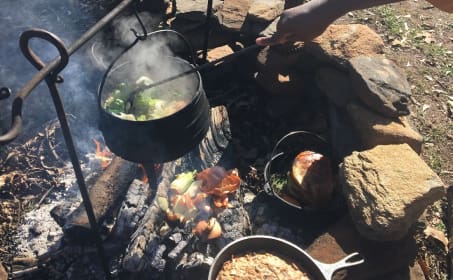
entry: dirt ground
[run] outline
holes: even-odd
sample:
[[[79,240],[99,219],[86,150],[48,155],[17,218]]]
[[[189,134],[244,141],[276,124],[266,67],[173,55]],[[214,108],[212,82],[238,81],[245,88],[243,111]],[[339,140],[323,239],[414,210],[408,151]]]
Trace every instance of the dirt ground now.
[[[412,87],[411,110],[411,119],[413,124],[424,137],[422,157],[425,161],[442,179],[447,186],[453,185],[453,61],[453,15],[441,11],[435,8],[428,2],[420,0],[411,0],[370,9],[352,12],[339,19],[337,23],[357,23],[366,24],[380,34],[386,44],[385,51],[386,56],[394,61],[406,72],[408,80]],[[427,230],[422,228],[417,237],[420,248],[418,261],[422,268],[426,267],[429,272],[430,279],[447,279],[447,253],[445,245],[447,234],[447,220],[446,215],[447,197],[428,209],[425,216]],[[435,234],[430,233],[432,228]]]

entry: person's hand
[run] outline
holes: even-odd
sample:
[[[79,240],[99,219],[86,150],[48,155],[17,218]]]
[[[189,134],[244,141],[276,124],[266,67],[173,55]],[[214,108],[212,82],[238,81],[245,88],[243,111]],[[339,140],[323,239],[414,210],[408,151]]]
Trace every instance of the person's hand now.
[[[324,32],[325,30],[336,18],[331,12],[332,8],[326,9],[319,4],[321,1],[312,0],[311,2],[286,10],[281,14],[280,19],[277,24],[277,29],[273,36],[256,38],[256,44],[264,46],[269,45],[274,45],[292,41],[309,41],[315,38]]]

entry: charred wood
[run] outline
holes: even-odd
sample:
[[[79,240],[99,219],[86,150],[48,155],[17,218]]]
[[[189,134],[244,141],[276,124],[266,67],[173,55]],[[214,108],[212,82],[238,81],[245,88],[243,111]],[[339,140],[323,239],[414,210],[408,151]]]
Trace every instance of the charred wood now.
[[[134,178],[136,174],[137,168],[136,164],[125,160],[119,157],[114,157],[114,159],[89,190],[89,195],[98,224],[100,225],[110,216],[118,210],[131,182]],[[65,239],[72,242],[82,241],[84,242],[92,240],[92,232],[90,228],[89,222],[83,203],[78,208],[69,214],[63,227]]]
[[[193,238],[189,230],[176,227],[162,234],[162,226],[165,222],[165,216],[154,199],[137,229],[132,236],[132,240],[127,249],[122,264],[124,269],[130,272],[139,273],[150,271],[161,273],[165,267],[165,279],[173,279],[172,275],[178,274],[177,267],[184,267],[189,259],[188,256],[194,256],[195,244],[200,240]],[[201,170],[216,165],[220,165],[228,169],[233,167],[233,155],[230,146],[231,134],[226,107],[220,106],[211,109],[211,122],[209,131],[198,147],[178,160],[164,164],[161,175],[158,181],[156,197],[162,196],[167,197],[168,188],[175,175],[190,170]],[[202,253],[202,257],[191,259],[191,264],[187,264],[190,268],[206,263]],[[232,235],[236,238],[240,233]],[[230,211],[228,215],[234,213]]]
[[[149,201],[148,201],[152,191],[149,185],[144,183],[139,180],[134,180],[130,186],[125,199],[123,202],[118,214],[115,225],[112,231],[110,238],[117,241],[124,242],[129,242],[130,235],[131,235],[138,225],[139,222],[143,217],[147,209],[148,209]]]

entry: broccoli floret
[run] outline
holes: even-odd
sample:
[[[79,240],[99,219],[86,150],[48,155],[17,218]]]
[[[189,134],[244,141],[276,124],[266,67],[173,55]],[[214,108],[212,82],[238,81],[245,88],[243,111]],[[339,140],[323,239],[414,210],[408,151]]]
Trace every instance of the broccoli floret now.
[[[150,111],[152,111],[155,105],[156,101],[156,100],[152,98],[141,93],[140,93],[135,96],[132,109],[133,113],[137,116],[144,115],[148,115]]]
[[[121,99],[110,97],[106,100],[105,105],[105,110],[111,113],[117,114],[124,113],[125,111],[125,104],[123,100]]]

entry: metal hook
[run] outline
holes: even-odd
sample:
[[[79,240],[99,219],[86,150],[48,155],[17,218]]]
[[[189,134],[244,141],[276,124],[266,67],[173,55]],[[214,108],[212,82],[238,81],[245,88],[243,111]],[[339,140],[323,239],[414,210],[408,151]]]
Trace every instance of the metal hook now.
[[[67,50],[62,41],[55,35],[45,30],[41,29],[30,29],[22,33],[20,37],[20,48],[25,57],[29,60],[31,64],[35,66],[39,70],[45,67],[45,63],[38,57],[34,51],[30,49],[29,43],[30,39],[35,38],[39,38],[47,41],[53,45],[58,51],[60,55],[60,59],[58,64],[53,72],[51,72],[51,77],[53,77],[54,81],[60,83],[63,79],[60,77],[57,78],[57,74],[64,69],[67,64],[69,60],[69,55]]]
[[[148,33],[145,26],[143,22],[139,16],[137,10],[137,5],[135,5],[134,12],[134,14],[140,25],[142,29],[143,34],[140,34],[133,28],[130,29],[139,40],[146,40],[148,35],[147,33]]]

